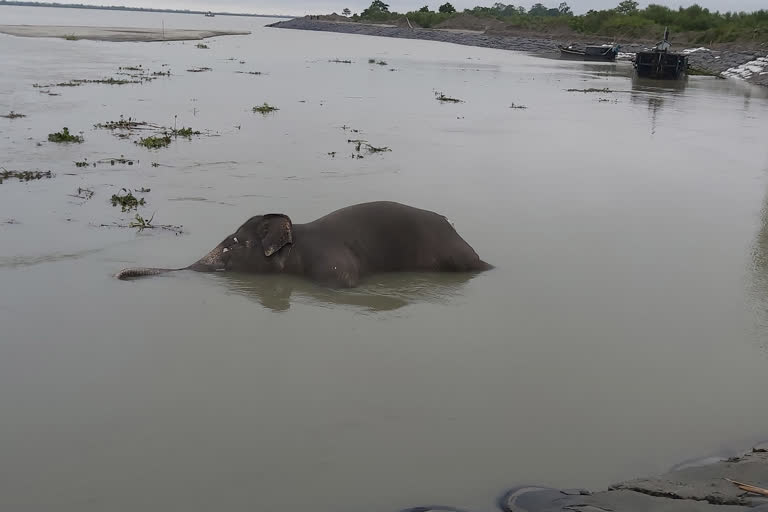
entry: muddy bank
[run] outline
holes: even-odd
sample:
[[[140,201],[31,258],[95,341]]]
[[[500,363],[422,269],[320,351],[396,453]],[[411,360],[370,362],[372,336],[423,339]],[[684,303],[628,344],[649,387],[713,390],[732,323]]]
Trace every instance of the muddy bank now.
[[[0,33],[23,37],[45,37],[64,38],[74,40],[80,39],[119,42],[140,42],[163,41],[198,40],[207,38],[228,35],[249,35],[250,31],[214,30],[170,29],[107,27],[65,26],[41,25],[0,25]]]
[[[308,18],[304,17],[275,23],[269,27],[335,32],[386,37],[428,40],[472,46],[529,52],[543,54],[558,55],[557,45],[571,42],[555,38],[540,38],[528,36],[501,35],[480,31],[468,31],[414,28],[400,26],[328,21]],[[689,60],[692,67],[707,73],[743,79],[759,85],[768,86],[768,51],[743,50],[714,50],[701,48],[690,51]],[[646,48],[646,44],[618,41],[622,46],[622,52],[633,53]]]
[[[513,488],[502,495],[498,501],[498,508],[505,512],[564,512],[569,511],[602,512],[614,511],[629,512],[708,512],[767,511],[768,505],[768,443],[761,443],[747,452],[731,458],[706,458],[682,464],[665,474],[655,477],[633,479],[610,486],[607,490],[594,492],[584,489],[558,489],[534,486],[524,486]],[[434,512],[441,511],[464,512],[459,509],[441,506],[407,508],[404,512]]]

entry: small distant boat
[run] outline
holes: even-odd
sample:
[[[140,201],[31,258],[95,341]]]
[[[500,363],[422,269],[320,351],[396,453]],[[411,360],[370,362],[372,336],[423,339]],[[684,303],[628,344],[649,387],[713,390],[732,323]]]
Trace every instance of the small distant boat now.
[[[665,28],[664,39],[655,45],[652,49],[644,51],[637,52],[634,61],[634,66],[638,76],[657,79],[670,79],[674,80],[683,78],[686,74],[689,66],[688,55],[670,52],[671,46],[668,40],[669,38],[669,29]]]
[[[212,12],[210,11],[205,14],[206,17],[215,17],[215,14]]]
[[[566,46],[558,45],[562,57],[581,60],[589,60],[612,61],[616,60],[620,47],[618,44],[604,44],[602,45],[587,45],[582,50],[572,45]]]

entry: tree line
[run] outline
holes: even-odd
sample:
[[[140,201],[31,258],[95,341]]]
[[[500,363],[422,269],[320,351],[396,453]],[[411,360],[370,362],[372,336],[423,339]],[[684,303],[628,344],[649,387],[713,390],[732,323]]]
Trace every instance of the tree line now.
[[[372,21],[393,21],[404,16],[413,24],[426,28],[433,27],[460,14],[467,14],[482,18],[491,18],[501,21],[510,29],[518,28],[547,31],[565,27],[576,33],[622,38],[660,38],[665,27],[669,27],[673,34],[691,42],[700,43],[745,41],[768,42],[768,9],[751,12],[726,12],[712,11],[695,4],[689,7],[675,9],[660,5],[651,4],[641,10],[636,0],[623,0],[615,8],[603,10],[591,10],[582,15],[575,15],[566,2],[553,6],[536,3],[530,8],[497,2],[490,6],[477,6],[459,13],[449,2],[440,5],[434,10],[427,5],[417,10],[402,14],[390,10],[389,5],[382,0],[373,0],[371,5],[358,14],[353,15],[352,19]],[[344,13],[348,17],[352,12],[345,8]]]

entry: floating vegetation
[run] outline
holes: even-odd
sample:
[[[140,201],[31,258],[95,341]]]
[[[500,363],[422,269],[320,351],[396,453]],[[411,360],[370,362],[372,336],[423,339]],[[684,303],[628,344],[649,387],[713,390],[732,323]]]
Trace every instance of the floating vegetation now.
[[[69,34],[64,36],[64,39],[70,41],[75,41],[79,40],[79,36],[78,38],[73,32],[73,34]]]
[[[246,64],[246,61],[242,60],[241,61],[240,59],[239,64],[244,65],[242,64]]]
[[[90,199],[94,196],[94,190],[86,188],[78,187],[76,194],[72,194],[69,196],[85,200],[86,201]]]
[[[152,72],[151,75],[153,77],[159,77],[164,76],[169,77],[172,75],[171,74],[170,70],[166,71],[160,71]]]
[[[594,93],[612,93],[616,91],[614,91],[608,88],[599,89],[597,88],[592,88],[582,89],[570,88],[572,89],[567,89],[567,92],[571,92]]]
[[[376,64],[381,66],[385,66],[389,64],[386,61],[382,60],[378,60],[374,58],[371,58],[367,60],[369,64]]]
[[[151,190],[150,188],[142,187],[137,191],[140,193],[147,193],[151,192]]]
[[[257,112],[262,114],[265,115],[273,112],[279,110],[277,107],[272,106],[265,102],[260,106],[253,107],[253,112]]]
[[[144,71],[141,64],[137,65],[139,66],[122,66],[118,68],[119,70],[130,71]]]
[[[5,115],[0,115],[0,117],[11,119],[23,118],[27,116],[26,115],[19,113],[16,112],[12,110],[7,114]]]
[[[360,133],[360,130],[358,129],[354,129],[347,125],[344,125],[340,128],[346,132],[348,130],[352,132],[353,133]]]
[[[514,109],[527,109],[528,107],[524,105],[516,104],[513,102],[509,108]]]
[[[152,162],[151,165],[152,167],[156,167],[155,168],[160,166],[161,165],[157,162]]]
[[[132,221],[128,224],[122,224],[114,222],[111,224],[99,224],[98,227],[108,227],[131,228],[138,229],[139,233],[145,229],[154,229],[165,230],[173,232],[177,235],[184,234],[183,227],[180,225],[157,225],[153,224],[154,214],[148,219],[143,218],[140,214],[137,213]]]
[[[264,74],[262,73],[264,72],[256,71],[236,71],[235,73],[241,74],[256,75],[256,76]]]
[[[442,92],[436,91],[435,96],[437,100],[438,101],[442,103],[463,103],[463,101],[459,99],[447,96]]]
[[[203,72],[212,71],[212,68],[208,67],[197,67],[193,68],[187,69],[188,72],[197,73]]]
[[[202,43],[198,43],[197,45],[196,43],[196,48],[201,49],[209,49],[209,46],[206,44]]]
[[[376,147],[364,140],[354,140],[350,139],[346,142],[350,143],[355,144],[355,150],[358,154],[364,149],[371,153],[389,152],[391,149],[385,146],[380,147]]]
[[[70,133],[68,128],[64,127],[61,132],[52,133],[48,135],[48,141],[58,143],[80,143],[84,142],[84,137],[80,135],[74,135]]]
[[[3,180],[14,178],[20,181],[26,181],[39,180],[43,178],[52,178],[53,175],[51,171],[26,171],[8,170],[0,166],[0,185],[5,181]]]
[[[120,192],[125,192],[123,193],[113,194],[110,200],[113,207],[120,205],[122,212],[126,212],[137,209],[139,206],[143,206],[146,204],[144,198],[138,198],[129,190],[123,187]]]
[[[133,163],[138,163],[138,160],[135,161],[130,159],[126,159],[123,154],[119,157],[107,158],[99,160],[98,159],[98,163],[108,163],[113,166],[116,164],[126,164],[130,166],[135,164]]]
[[[184,128],[179,129],[173,128],[170,132],[170,134],[177,137],[179,136],[183,137],[190,138],[194,135],[200,135],[201,133],[200,131],[196,131],[189,128]]]
[[[102,123],[94,124],[94,128],[98,129],[117,130],[128,130],[128,131],[144,129],[162,129],[162,127],[158,125],[154,125],[146,122],[133,120],[130,116],[127,120],[121,115],[119,121],[109,121]]]
[[[330,60],[327,62],[333,63],[337,63],[350,64],[354,63],[350,60],[341,60],[337,58],[335,59]]]
[[[81,168],[91,165],[87,160],[87,158],[84,158],[83,161],[76,161],[74,162],[76,166],[76,167]],[[95,161],[92,165],[95,167],[96,165]]]
[[[337,153],[336,151],[334,151],[326,153],[333,158],[335,158],[335,157]]]
[[[135,142],[138,144],[148,149],[158,149],[166,147],[171,144],[171,137],[168,135],[164,135],[162,136],[151,136],[143,138]]]

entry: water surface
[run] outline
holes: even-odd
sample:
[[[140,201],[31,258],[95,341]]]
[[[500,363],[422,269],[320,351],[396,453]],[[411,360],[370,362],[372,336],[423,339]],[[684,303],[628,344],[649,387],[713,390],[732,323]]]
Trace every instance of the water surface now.
[[[0,186],[0,508],[16,511],[291,510],[388,512],[435,502],[489,511],[497,494],[512,485],[530,483],[593,487],[662,470],[686,458],[743,447],[765,435],[768,350],[767,92],[739,82],[692,76],[683,84],[636,81],[629,64],[566,63],[518,53],[425,42],[263,28],[267,19],[0,7],[1,22],[252,30],[252,35],[212,39],[204,51],[192,43],[117,43],[0,37],[0,110],[27,113],[25,119],[0,119],[0,149],[6,169],[53,169],[54,179]],[[292,277],[182,274],[120,283],[110,276],[125,265],[182,266],[195,260],[251,215],[279,211],[302,223],[354,202],[390,199],[441,212],[495,270],[475,276],[376,276],[354,291],[331,291]],[[120,117],[207,130],[210,136],[174,141],[167,150],[149,151],[91,126]],[[121,187],[151,189],[141,213],[158,223],[183,224],[185,235],[97,226],[132,220],[108,202]],[[118,66],[171,69],[173,76],[140,85],[55,88],[51,97],[31,85],[115,75]],[[46,135],[65,126],[85,134],[83,145],[51,145]],[[357,160],[349,140],[358,137],[393,151]],[[77,168],[72,162],[122,156],[138,164]],[[265,101],[281,109],[268,117],[250,111]],[[69,196],[80,186],[96,192],[87,202]],[[463,104],[440,104],[435,91],[461,99]],[[567,92],[591,87],[612,89],[612,93]],[[187,73],[192,66],[211,66],[211,73]]]

